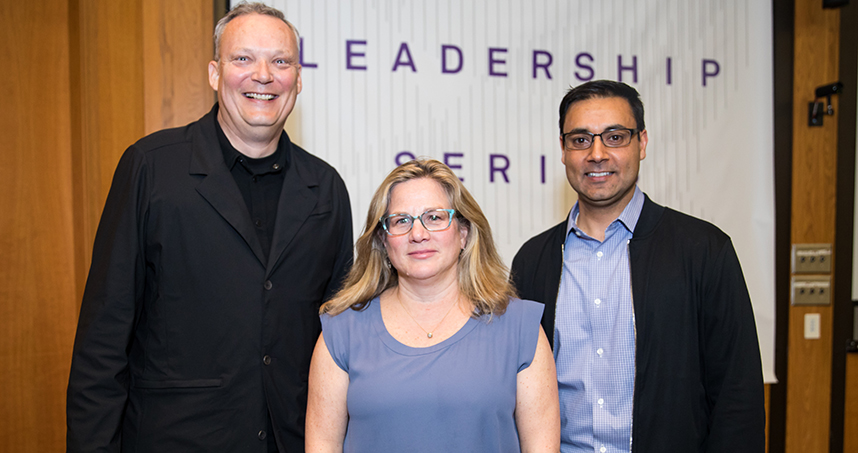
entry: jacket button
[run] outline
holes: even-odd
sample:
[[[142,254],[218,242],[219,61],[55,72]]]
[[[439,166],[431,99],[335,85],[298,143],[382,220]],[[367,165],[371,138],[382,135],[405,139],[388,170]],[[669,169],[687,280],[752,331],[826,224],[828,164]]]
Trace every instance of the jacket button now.
[[[266,365],[270,365],[271,363],[271,358],[269,355],[265,355],[263,358],[263,363]]]
[[[271,281],[269,280],[267,280],[264,284],[264,289],[268,290],[272,289],[273,285]]]
[[[265,439],[267,435],[265,431],[264,430],[260,430],[257,435],[259,440],[263,440]]]

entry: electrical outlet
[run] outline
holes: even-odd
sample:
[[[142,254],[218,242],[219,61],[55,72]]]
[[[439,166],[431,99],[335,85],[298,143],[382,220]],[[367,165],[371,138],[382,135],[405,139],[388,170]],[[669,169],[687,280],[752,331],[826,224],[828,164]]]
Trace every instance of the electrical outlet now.
[[[831,244],[793,244],[792,263],[792,273],[797,274],[830,274],[831,270],[831,254],[832,256]]]
[[[794,276],[792,279],[792,305],[830,305],[831,301],[831,276]]]
[[[804,315],[804,339],[820,339],[821,337],[820,325],[821,321],[821,315],[818,313],[809,313]]]

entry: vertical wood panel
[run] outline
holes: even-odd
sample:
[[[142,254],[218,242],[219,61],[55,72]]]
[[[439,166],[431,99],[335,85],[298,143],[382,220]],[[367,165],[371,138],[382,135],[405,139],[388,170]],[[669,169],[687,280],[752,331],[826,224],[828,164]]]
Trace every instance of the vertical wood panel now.
[[[76,315],[72,226],[72,192],[70,148],[68,29],[68,8],[62,0],[29,0],[0,3],[0,52],[4,57],[4,69],[0,73],[3,107],[0,111],[3,136],[0,146],[3,164],[0,168],[0,301],[0,451],[21,453],[62,451],[65,444],[65,392],[72,338]]]
[[[145,95],[145,134],[166,128],[184,125],[203,116],[213,105],[215,96],[207,81],[207,64],[212,58],[213,6],[211,1],[192,1],[154,0],[146,3],[143,14],[143,53],[146,72],[144,81]]]
[[[116,164],[123,150],[143,134],[143,81],[141,0],[125,0],[121,2],[106,0],[83,1],[73,0],[70,3],[72,31],[70,51],[73,61],[71,77],[72,114],[76,128],[73,132],[73,158],[75,198],[75,222],[77,297],[79,303],[85,277],[89,267],[92,243]]]
[[[846,366],[845,402],[843,452],[858,452],[858,354],[853,353],[847,355]]]
[[[177,1],[159,0],[145,3],[140,0],[113,1],[107,0],[89,1],[71,0],[72,15],[72,91],[73,131],[75,182],[75,210],[78,298],[82,295],[83,286],[90,262],[91,246],[116,164],[125,148],[146,134],[160,129],[182,125],[199,118],[211,108],[215,97],[208,84],[206,66],[212,55],[213,10],[210,0]]]
[[[832,117],[827,117],[823,126],[810,128],[807,124],[807,104],[813,99],[815,87],[836,80],[838,72],[839,13],[835,10],[823,10],[818,0],[795,0],[795,45],[793,129],[793,160],[792,243],[834,243],[836,187],[837,123]],[[786,432],[786,452],[827,452],[829,445],[832,310],[830,306],[790,307]],[[816,340],[804,340],[804,315],[818,312],[821,316],[821,338]]]
[[[65,396],[76,320],[95,231],[117,161],[126,147],[149,131],[187,122],[200,116],[212,105],[213,96],[205,78],[205,64],[211,57],[212,0],[160,1],[153,6],[159,13],[144,20],[143,0],[29,0],[0,2],[0,50],[6,63],[0,77],[3,105],[0,116],[4,131],[0,152],[5,164],[0,168],[0,308],[0,452],[59,452],[65,449]],[[158,59],[144,57],[144,40],[156,40],[156,45],[146,47]]]

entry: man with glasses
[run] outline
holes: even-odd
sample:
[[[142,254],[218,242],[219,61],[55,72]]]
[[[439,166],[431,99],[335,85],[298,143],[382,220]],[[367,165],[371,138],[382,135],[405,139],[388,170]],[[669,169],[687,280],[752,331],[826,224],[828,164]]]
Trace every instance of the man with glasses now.
[[[636,90],[622,83],[602,80],[589,82],[568,91],[560,105],[559,117],[561,157],[570,184],[579,196],[566,221],[524,243],[513,262],[512,276],[521,297],[546,303],[542,324],[552,343],[557,368],[562,420],[561,452],[764,452],[765,417],[761,361],[751,302],[736,253],[729,237],[715,226],[652,202],[636,185],[641,160],[645,158],[648,141],[643,105]]]
[[[215,54],[208,67],[209,81],[219,101],[207,115],[185,127],[156,132],[128,148],[119,162],[97,232],[75,340],[67,398],[67,452],[303,452],[310,358],[321,329],[318,314],[319,305],[337,291],[352,261],[352,228],[349,198],[343,181],[333,168],[290,141],[283,128],[302,88],[297,32],[280,11],[260,3],[240,3],[218,22],[214,34]]]

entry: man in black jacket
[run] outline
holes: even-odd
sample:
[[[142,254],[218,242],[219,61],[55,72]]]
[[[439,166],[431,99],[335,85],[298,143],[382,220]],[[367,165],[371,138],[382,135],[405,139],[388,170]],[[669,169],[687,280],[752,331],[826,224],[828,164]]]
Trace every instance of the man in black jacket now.
[[[524,244],[513,261],[512,276],[521,297],[547,304],[542,324],[551,339],[557,364],[562,423],[561,452],[764,452],[765,417],[761,361],[752,307],[740,265],[729,237],[711,224],[653,203],[636,185],[640,162],[645,158],[648,139],[638,92],[621,82],[592,81],[568,91],[559,108],[561,157],[569,181],[579,198],[566,220]]]
[[[321,329],[318,306],[338,289],[352,259],[352,226],[349,199],[344,182],[333,168],[290,141],[283,127],[301,89],[297,33],[280,11],[261,4],[240,4],[219,22],[215,34],[215,60],[209,64],[209,80],[219,99],[210,113],[185,127],[157,132],[138,141],[125,152],[117,168],[96,237],[75,340],[67,400],[68,452],[304,452],[303,436],[310,357]]]

